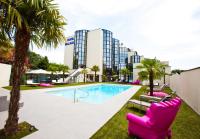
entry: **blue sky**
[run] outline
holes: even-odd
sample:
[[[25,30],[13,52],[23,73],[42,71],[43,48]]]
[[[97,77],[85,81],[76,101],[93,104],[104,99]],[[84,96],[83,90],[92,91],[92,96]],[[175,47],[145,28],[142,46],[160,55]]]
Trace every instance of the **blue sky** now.
[[[60,10],[62,14],[67,20],[67,24],[65,32],[66,36],[72,35],[75,30],[82,29],[89,29],[104,28],[114,32],[114,37],[119,39],[125,46],[137,51],[146,57],[153,58],[155,57],[161,60],[169,61],[173,69],[177,68],[182,69],[188,69],[200,66],[200,0],[55,0],[59,5]],[[32,50],[40,54],[48,56],[51,62],[63,63],[64,59],[64,45],[60,45],[60,47],[56,49],[38,49],[34,47]]]

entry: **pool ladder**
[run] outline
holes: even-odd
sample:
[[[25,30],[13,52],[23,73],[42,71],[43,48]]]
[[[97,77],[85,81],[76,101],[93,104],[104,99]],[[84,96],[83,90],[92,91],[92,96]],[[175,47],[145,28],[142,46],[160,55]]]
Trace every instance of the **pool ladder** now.
[[[88,92],[84,92],[85,93],[88,95],[84,96],[76,97],[77,90],[79,90],[83,92],[81,89],[79,88],[75,88],[74,91],[74,103],[78,102],[79,99],[86,98],[90,95],[89,94]]]

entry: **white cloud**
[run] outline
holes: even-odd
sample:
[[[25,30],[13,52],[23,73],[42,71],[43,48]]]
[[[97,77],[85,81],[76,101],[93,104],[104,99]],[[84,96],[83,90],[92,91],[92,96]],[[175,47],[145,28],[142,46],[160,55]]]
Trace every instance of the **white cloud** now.
[[[83,29],[106,28],[113,31],[115,37],[121,40],[127,47],[132,48],[147,57],[156,57],[162,60],[169,60],[173,68],[181,68],[186,69],[195,67],[200,65],[200,57],[198,53],[200,50],[200,1],[198,0],[122,0],[56,0],[60,7],[61,13],[66,17],[68,25],[66,27],[65,35],[71,35],[76,29]],[[49,59],[54,62],[63,63],[63,59],[64,51],[63,53],[64,46],[45,54],[43,50],[34,50],[44,55],[48,55]]]
[[[83,0],[55,0],[58,1],[60,3],[61,7],[68,7],[64,9],[69,9],[73,12],[80,11],[96,15],[103,16],[107,16],[117,14],[121,12],[122,12],[137,8],[138,7],[142,4],[143,0]]]

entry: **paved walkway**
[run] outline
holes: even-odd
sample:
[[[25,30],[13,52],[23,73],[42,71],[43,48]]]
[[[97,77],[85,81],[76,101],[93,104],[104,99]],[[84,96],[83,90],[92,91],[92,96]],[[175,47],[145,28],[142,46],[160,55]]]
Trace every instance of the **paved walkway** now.
[[[24,104],[23,108],[20,109],[19,113],[20,121],[26,121],[34,125],[34,126],[40,130],[30,135],[25,137],[25,139],[65,139],[63,138],[72,139],[87,139],[90,137],[111,118],[131,97],[141,86],[133,86],[132,88],[127,90],[124,92],[113,97],[109,100],[101,104],[91,104],[82,102],[74,103],[73,100],[69,100],[63,97],[51,95],[43,92],[45,92],[53,89],[43,89],[22,91],[21,100]],[[3,128],[5,121],[7,117],[7,112],[0,112],[0,128]],[[0,94],[3,95],[5,94],[8,95],[8,91],[0,88]]]

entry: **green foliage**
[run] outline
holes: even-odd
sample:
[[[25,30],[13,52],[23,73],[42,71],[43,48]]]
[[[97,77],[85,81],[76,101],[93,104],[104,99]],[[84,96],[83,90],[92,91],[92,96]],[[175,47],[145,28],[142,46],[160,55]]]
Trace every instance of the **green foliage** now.
[[[41,60],[38,64],[38,68],[40,69],[47,70],[49,65],[49,61],[47,57],[45,55],[45,57],[41,59]]]
[[[124,77],[124,81],[126,82],[126,78],[129,74],[130,75],[131,72],[130,72],[128,68],[123,68],[122,70],[121,68],[120,75],[121,73]]]
[[[171,71],[171,74],[182,74],[180,73],[184,71],[185,70],[175,69]]]
[[[102,76],[102,81],[105,82],[109,79],[107,77],[104,73]]]
[[[58,70],[59,72],[59,65],[55,63],[50,63],[47,70],[52,72],[52,74],[57,72]]]
[[[12,36],[15,38],[16,32],[23,29],[27,29],[25,30],[30,33],[31,38],[30,39],[31,43],[33,43],[39,47],[43,47],[44,46],[49,47],[54,46],[52,47],[57,47],[59,43],[63,42],[64,44],[65,40],[63,29],[64,31],[64,25],[66,25],[64,17],[60,15],[59,9],[53,0],[19,0],[15,1],[11,0],[0,0],[1,4],[1,8],[2,10],[0,11],[1,19],[0,29],[4,37],[5,36]]]
[[[97,72],[100,70],[98,66],[96,65],[94,65],[91,69],[92,71]]]
[[[20,92],[19,89],[21,77],[19,73],[23,72],[27,53],[30,43],[35,45],[39,47],[57,47],[61,43],[65,43],[64,29],[64,25],[66,25],[64,17],[61,15],[57,6],[53,0],[0,0],[0,34],[6,38],[13,39],[15,43],[15,57],[14,64],[13,82],[15,79],[14,87],[11,92],[10,102],[8,114],[8,118],[6,121],[5,129],[5,133],[8,135],[14,134],[17,130],[18,119],[18,112],[19,108],[16,107],[19,101]]]
[[[124,69],[121,69],[120,73],[125,76],[129,75],[130,73],[130,71],[126,68],[122,68]]]
[[[63,72],[63,74],[69,71],[69,67],[65,65],[60,64],[59,66],[58,64],[58,71]]]
[[[13,53],[14,47],[10,40],[6,38],[4,39],[6,40],[2,40],[5,38],[1,38],[1,35],[0,38],[0,63],[7,63],[9,64],[13,62]]]
[[[80,72],[83,74],[87,74],[88,73],[87,69],[84,69]]]
[[[95,81],[97,81],[96,76],[96,72],[98,72],[100,70],[98,66],[96,65],[95,65],[90,69],[95,72]]]
[[[47,57],[46,56],[44,57],[34,52],[30,51],[28,52],[30,67],[32,69],[40,69],[47,70],[49,65],[49,61]]]
[[[161,77],[163,77],[166,73],[165,74],[164,69],[167,65],[161,63],[159,60],[155,59],[145,59],[141,61],[141,65],[138,65],[137,68],[142,70],[138,73],[138,75],[140,80],[145,80],[149,79],[150,91],[150,95],[153,95],[153,89],[154,85],[153,81],[156,79],[161,79]]]
[[[141,63],[142,65],[137,66],[137,68],[142,70],[141,71],[139,74],[139,79],[141,80],[145,80],[149,79],[150,72],[152,71],[153,73],[153,79],[161,79],[161,77],[165,74],[163,69],[165,69],[163,68],[167,66],[163,64],[158,60],[156,59],[145,59],[141,61]]]
[[[39,67],[38,66],[43,57],[41,55],[37,54],[34,52],[30,52],[32,51],[28,52],[29,60],[30,65],[31,63],[31,67],[29,68],[34,69],[39,69]]]
[[[88,73],[87,69],[83,69],[81,72],[83,75],[84,73],[84,84],[86,81],[86,74]]]

